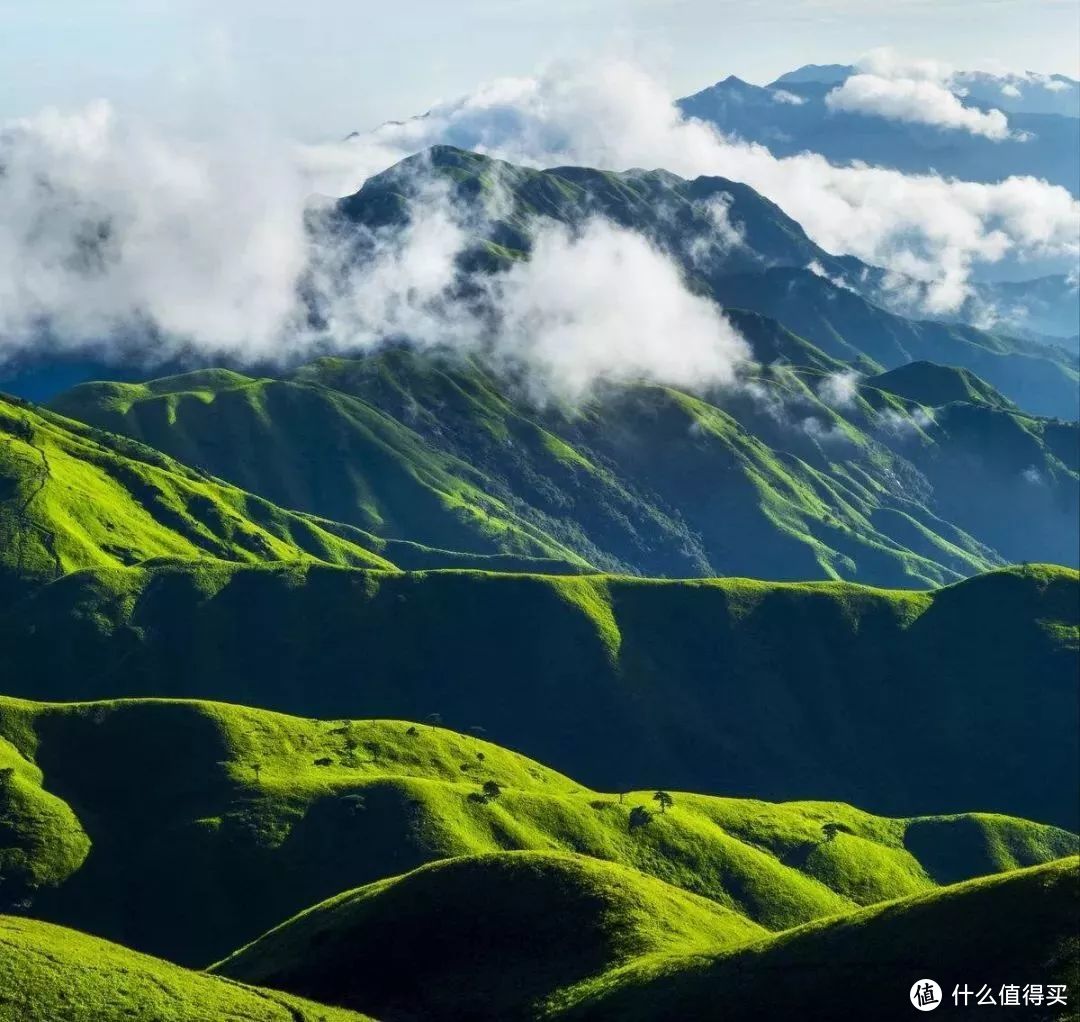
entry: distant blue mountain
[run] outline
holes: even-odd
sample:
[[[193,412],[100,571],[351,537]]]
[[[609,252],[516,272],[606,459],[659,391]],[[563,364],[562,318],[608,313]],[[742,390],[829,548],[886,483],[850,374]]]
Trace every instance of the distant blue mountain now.
[[[992,182],[1014,175],[1030,175],[1068,188],[1073,195],[1080,195],[1080,117],[1063,112],[1075,108],[1080,96],[1080,85],[1062,77],[1051,79],[1062,84],[1056,92],[1038,85],[1038,95],[1024,106],[1024,91],[1014,86],[1020,97],[1002,95],[1002,79],[973,75],[964,76],[965,102],[970,106],[999,108],[1008,115],[1012,137],[997,141],[963,131],[898,121],[874,115],[833,110],[826,103],[826,96],[854,70],[838,64],[803,68],[762,88],[731,76],[677,103],[685,114],[713,124],[724,133],[764,145],[779,157],[810,151],[818,153],[841,165],[857,160],[910,173],[934,172],[966,180]],[[1027,85],[1033,96],[1037,86]]]

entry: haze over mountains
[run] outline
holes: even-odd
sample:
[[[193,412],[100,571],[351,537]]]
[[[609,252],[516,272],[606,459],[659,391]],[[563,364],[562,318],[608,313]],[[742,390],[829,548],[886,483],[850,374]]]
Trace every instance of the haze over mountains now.
[[[906,1019],[914,979],[1075,986],[1080,746],[1080,342],[1077,338],[1077,83],[1060,76],[971,73],[877,56],[860,66],[806,66],[762,88],[730,79],[676,105],[625,64],[501,83],[412,119],[274,163],[260,146],[241,158],[118,125],[113,113],[30,119],[0,133],[0,833],[0,1018],[47,1022],[622,1020],[702,1017],[727,1001],[731,1018]],[[310,186],[344,170],[349,186],[313,201]],[[1074,1005],[1038,1004],[1024,1018],[1065,1019]]]

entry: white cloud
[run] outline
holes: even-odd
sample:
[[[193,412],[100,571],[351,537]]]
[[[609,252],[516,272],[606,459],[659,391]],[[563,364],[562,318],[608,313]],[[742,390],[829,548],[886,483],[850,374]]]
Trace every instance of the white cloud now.
[[[858,388],[861,377],[859,373],[852,371],[842,371],[825,376],[820,382],[816,389],[818,395],[823,402],[831,407],[839,409],[849,408],[853,406],[858,396]]]
[[[408,231],[398,239],[372,235],[363,264],[354,268],[336,248],[313,244],[303,218],[311,193],[349,194],[375,171],[436,142],[453,143],[533,166],[578,164],[616,170],[663,167],[685,176],[717,175],[748,183],[784,208],[827,250],[854,255],[926,281],[920,297],[933,307],[954,307],[965,298],[971,265],[1014,255],[1076,254],[1080,207],[1066,191],[1026,177],[979,185],[862,166],[835,167],[812,153],[778,160],[764,148],[724,138],[702,123],[683,119],[664,90],[636,67],[618,62],[554,68],[539,77],[495,82],[462,100],[437,106],[427,116],[330,145],[302,147],[233,124],[197,138],[148,126],[98,104],[68,115],[51,110],[0,129],[0,347],[35,343],[46,323],[61,342],[84,345],[151,330],[164,356],[190,346],[247,359],[289,357],[326,346],[345,349],[406,333],[426,343],[500,343],[475,312],[452,296],[453,263],[472,227],[443,197],[426,198]],[[697,374],[723,380],[742,356],[726,322],[681,287],[673,266],[634,235],[593,224],[578,237],[543,228],[532,264],[514,269],[489,296],[512,342],[499,355],[528,358],[575,390],[587,379],[633,371],[679,383]],[[296,292],[306,281],[328,309],[329,331],[312,331]],[[716,244],[737,244],[741,231],[725,205],[715,207]],[[581,366],[565,360],[570,337],[583,347]],[[601,306],[614,296],[634,312],[631,318]],[[659,295],[663,318],[652,315],[643,296]],[[587,332],[603,338],[611,359],[588,343]],[[688,340],[679,343],[665,323],[677,324]],[[534,295],[561,311],[553,320]]]
[[[966,107],[950,89],[928,78],[888,78],[870,74],[856,74],[826,95],[826,104],[831,110],[880,116],[889,119],[934,126],[946,129],[961,130],[997,141],[1010,137],[1007,118],[1000,110],[983,111],[973,107]]]
[[[518,79],[503,89],[487,88],[463,100],[434,107],[425,117],[399,125],[388,125],[357,143],[359,163],[365,163],[370,146],[416,149],[437,142],[449,142],[530,166],[578,164],[615,170],[662,167],[685,176],[718,175],[745,182],[779,204],[827,251],[851,255],[927,282],[922,292],[932,313],[956,310],[969,292],[967,283],[973,264],[998,262],[1006,257],[1065,256],[1080,250],[1080,206],[1065,189],[1030,178],[1012,178],[996,184],[971,183],[859,165],[838,168],[814,153],[776,159],[766,148],[723,137],[707,124],[682,118],[663,89],[637,67],[619,61],[553,69],[528,83]]]
[[[1019,88],[1015,84],[1008,82],[1001,87],[1001,94],[1007,97],[1015,99],[1020,98],[1022,94]]]
[[[771,94],[774,101],[782,104],[798,106],[804,105],[806,101],[804,97],[799,96],[786,90],[780,89],[774,89]]]

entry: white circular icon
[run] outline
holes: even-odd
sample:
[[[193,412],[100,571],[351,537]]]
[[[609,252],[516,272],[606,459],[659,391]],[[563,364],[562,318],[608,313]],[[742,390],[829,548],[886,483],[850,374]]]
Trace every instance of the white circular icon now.
[[[935,981],[928,979],[920,979],[913,984],[910,991],[910,999],[912,1004],[917,1010],[925,1012],[935,1010],[942,1002],[942,992],[940,987]]]

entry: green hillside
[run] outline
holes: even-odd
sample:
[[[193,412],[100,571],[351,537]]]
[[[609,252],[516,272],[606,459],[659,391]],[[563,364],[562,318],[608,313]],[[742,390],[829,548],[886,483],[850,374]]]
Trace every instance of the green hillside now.
[[[414,541],[442,549],[556,558],[585,563],[538,530],[521,521],[505,504],[490,494],[494,488],[480,471],[461,460],[433,449],[405,425],[347,394],[304,383],[245,377],[231,371],[197,371],[144,384],[103,383],[82,385],[53,402],[58,411],[155,446],[187,464],[196,465],[279,504],[355,526],[388,539]]]
[[[932,978],[943,988],[945,1012],[956,1011],[951,997],[955,988],[971,990],[966,1007],[974,1012],[981,987],[989,987],[996,1004],[1004,985],[1040,984],[1045,998],[1040,1006],[997,1009],[1042,1022],[1076,1019],[1075,994],[1080,962],[1075,922],[1080,909],[1080,873],[1075,857],[1055,863],[969,883],[876,907],[841,918],[813,923],[758,943],[717,954],[681,958],[657,958],[613,972],[574,991],[554,1017],[579,1022],[616,1019],[637,1022],[665,1018],[704,1018],[722,1004],[724,1019],[765,1021],[789,1016],[792,1004],[798,1004],[798,1017],[809,1022],[860,1022],[868,1018],[887,1022],[915,1017],[908,992],[917,979]],[[1066,984],[1066,1005],[1049,1006],[1045,995],[1049,984]]]
[[[0,915],[0,1018],[5,1022],[224,1022],[364,1022],[367,1017],[351,1011],[311,1003],[277,991],[265,991],[192,971],[85,934],[33,920]]]
[[[393,565],[369,549],[324,527],[316,520],[287,511],[176,462],[157,451],[119,436],[112,436],[27,404],[0,398],[0,584],[53,578],[84,568],[113,568],[157,557],[181,558],[194,561],[208,558],[247,563],[317,559],[326,563],[392,569]]]
[[[894,369],[914,361],[959,366],[982,379],[1029,414],[1076,420],[1080,415],[1080,377],[1075,359],[1062,350],[953,323],[909,319],[889,312],[846,287],[837,287],[807,269],[777,267],[761,273],[725,275],[712,283],[711,293],[722,305],[750,309],[773,317],[832,357],[869,372]]]
[[[985,404],[1014,411],[1019,410],[994,388],[967,369],[924,361],[915,361],[865,380],[867,386],[886,391],[926,406],[936,407],[958,402]]]
[[[881,427],[882,411],[865,401],[842,413],[822,402],[816,388],[837,365],[787,341],[760,318],[745,317],[745,325],[771,357],[783,346],[813,364],[805,376],[780,368],[761,370],[742,392],[716,395],[714,402],[659,386],[611,388],[582,407],[538,406],[478,364],[394,349],[363,360],[324,359],[296,370],[288,380],[253,379],[230,374],[189,374],[143,384],[85,384],[55,399],[55,410],[150,444],[279,504],[374,532],[387,540],[516,557],[511,567],[528,569],[528,557],[550,558],[533,570],[580,571],[591,565],[611,571],[680,577],[728,574],[784,579],[845,577],[885,585],[936,584],[952,581],[1003,563],[993,549],[940,514],[931,487],[894,447],[899,438]],[[417,562],[392,545],[381,551],[401,567],[470,566],[463,559]],[[1075,509],[1054,512],[1066,530],[1077,521]],[[1031,560],[1058,552],[1029,540]],[[888,414],[905,423],[908,409],[899,398]]]
[[[809,802],[783,804],[671,792],[675,804],[661,812],[652,790],[603,794],[478,736],[398,721],[308,720],[223,704],[147,700],[48,705],[1,699],[0,735],[21,752],[10,757],[25,785],[5,788],[0,849],[1,907],[82,929],[185,964],[205,965],[314,902],[435,860],[514,849],[583,855],[631,869],[707,899],[738,932],[780,929],[958,880],[1042,862],[1077,851],[1077,836],[1053,827],[987,814],[886,819],[840,804]],[[653,815],[632,827],[633,812],[644,805]],[[40,825],[45,802],[53,813],[48,830]]]
[[[1045,566],[999,570],[937,591],[885,591],[843,583],[787,584],[725,579],[670,582],[593,576],[555,577],[464,572],[395,573],[348,570],[308,562],[252,567],[207,561],[75,572],[23,598],[0,619],[0,659],[8,666],[7,693],[29,698],[65,700],[143,695],[212,698],[307,715],[422,720],[434,712],[458,730],[481,725],[490,737],[606,790],[654,785],[776,799],[827,798],[887,813],[994,811],[1067,826],[1076,826],[1077,712],[1078,572]]]
[[[300,914],[214,967],[214,973],[278,989],[315,991],[323,1001],[344,1006],[361,1005],[390,1019],[407,1018],[468,1022],[534,1018],[542,1014],[541,1003],[556,992],[643,956],[713,950],[765,937],[767,932],[714,904],[627,869],[576,856],[532,853],[502,853],[442,862],[335,897]]]

